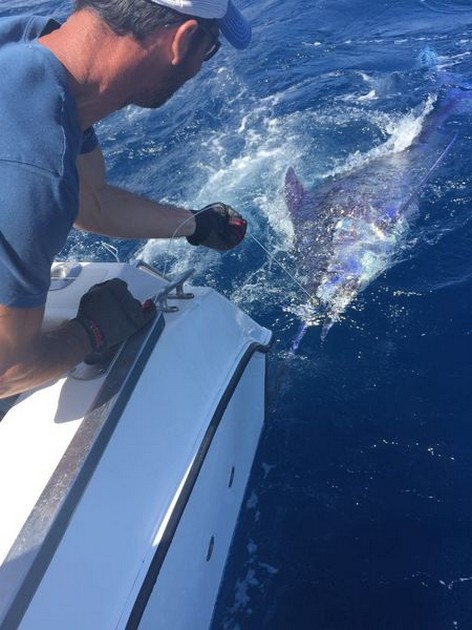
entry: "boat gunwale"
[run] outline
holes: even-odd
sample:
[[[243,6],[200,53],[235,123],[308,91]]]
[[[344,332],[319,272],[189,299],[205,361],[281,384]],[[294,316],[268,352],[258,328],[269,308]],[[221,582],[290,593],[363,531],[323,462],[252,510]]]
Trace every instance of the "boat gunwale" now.
[[[71,518],[109,442],[142,372],[165,326],[164,318],[161,312],[151,326],[137,333],[127,341],[112,364],[94,400],[30,514],[0,568],[0,628],[18,627],[62,539]]]

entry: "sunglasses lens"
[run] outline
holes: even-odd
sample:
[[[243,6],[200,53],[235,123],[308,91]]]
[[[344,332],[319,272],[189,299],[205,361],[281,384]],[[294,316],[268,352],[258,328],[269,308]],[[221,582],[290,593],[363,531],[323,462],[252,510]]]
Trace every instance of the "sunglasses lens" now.
[[[205,61],[206,61],[212,58],[218,51],[220,47],[220,43],[218,42],[214,44],[213,44],[210,48],[206,53],[204,57]]]
[[[211,41],[207,50],[204,55],[203,60],[207,61],[213,57],[217,53],[221,46],[221,43],[218,37],[218,35],[213,33],[201,24],[200,23],[200,28],[205,34],[211,38]]]

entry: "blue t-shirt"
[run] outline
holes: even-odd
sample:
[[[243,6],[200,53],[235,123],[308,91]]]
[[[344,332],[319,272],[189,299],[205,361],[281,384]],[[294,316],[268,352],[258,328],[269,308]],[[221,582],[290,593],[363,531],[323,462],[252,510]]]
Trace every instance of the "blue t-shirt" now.
[[[79,185],[76,161],[79,153],[92,150],[98,144],[92,129],[84,133],[79,125],[75,100],[69,89],[67,71],[53,54],[37,42],[37,38],[59,26],[56,22],[47,18],[0,18],[0,82],[2,93],[0,103],[0,305],[28,308],[41,306],[45,303],[50,281],[50,268],[55,256],[62,248],[78,212]]]

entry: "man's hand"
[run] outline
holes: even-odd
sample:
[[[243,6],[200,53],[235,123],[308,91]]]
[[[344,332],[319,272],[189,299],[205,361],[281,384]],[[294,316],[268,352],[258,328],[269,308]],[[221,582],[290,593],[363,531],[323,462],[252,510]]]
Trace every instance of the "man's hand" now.
[[[127,288],[126,282],[117,278],[94,285],[81,299],[77,316],[74,321],[79,322],[88,335],[94,352],[101,352],[109,349],[119,344],[150,322],[155,317],[156,309],[154,304],[150,299],[143,304],[134,298]]]
[[[188,242],[193,245],[201,245],[221,251],[225,251],[231,249],[239,244],[243,239],[246,233],[247,223],[245,219],[236,211],[231,207],[222,203],[217,202],[207,206],[202,210],[194,213],[196,228],[192,236],[187,237]]]
[[[94,286],[82,297],[77,317],[56,329],[46,332],[40,330],[44,312],[44,306],[32,309],[11,308],[0,305],[0,398],[7,397],[37,386],[62,375],[90,354],[90,350],[103,351],[123,341],[153,319],[156,311],[154,303],[149,300],[143,305],[131,295],[125,282],[119,279],[114,279]]]

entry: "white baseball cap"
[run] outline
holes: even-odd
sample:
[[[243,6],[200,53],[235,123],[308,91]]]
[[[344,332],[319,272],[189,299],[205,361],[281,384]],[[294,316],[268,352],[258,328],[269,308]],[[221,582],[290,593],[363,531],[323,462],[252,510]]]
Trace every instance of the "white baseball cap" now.
[[[251,27],[249,23],[235,6],[231,0],[151,0],[152,2],[175,10],[181,13],[192,16],[207,19],[217,19],[219,27],[221,32],[231,45],[238,49],[243,49],[247,47],[251,40]]]

